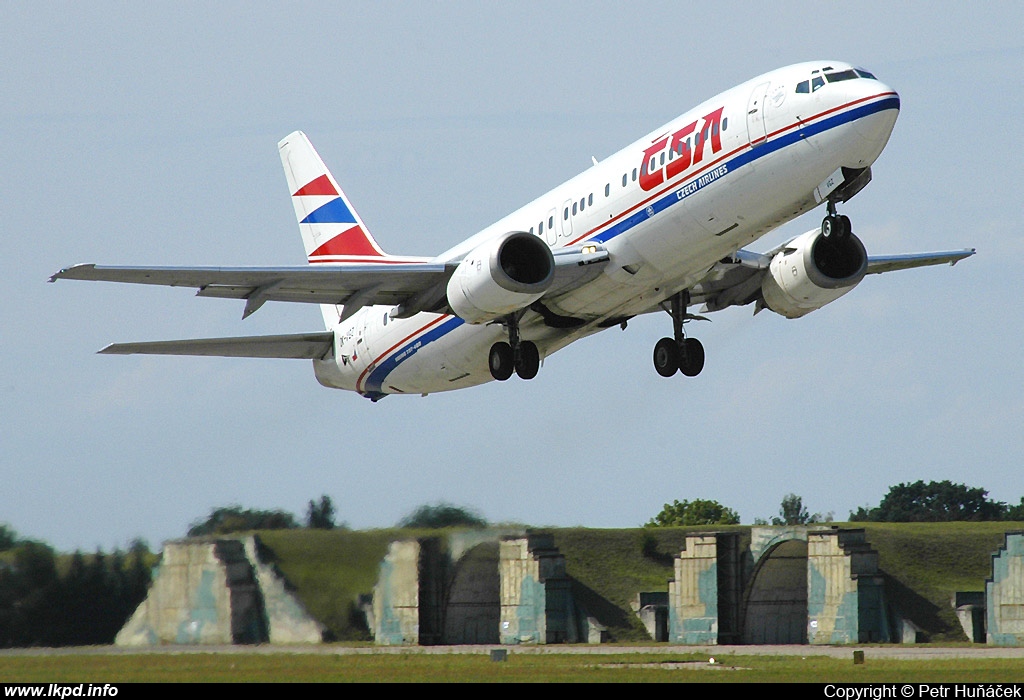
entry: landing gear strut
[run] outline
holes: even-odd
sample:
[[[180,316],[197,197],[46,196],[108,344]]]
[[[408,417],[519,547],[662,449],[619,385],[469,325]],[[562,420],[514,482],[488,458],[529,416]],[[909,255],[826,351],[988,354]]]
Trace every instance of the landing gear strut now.
[[[509,342],[500,341],[493,344],[489,352],[489,368],[493,378],[500,381],[508,380],[514,372],[522,379],[527,380],[534,378],[538,374],[540,362],[539,351],[535,343],[521,340],[519,333],[519,313],[513,313],[506,317],[503,322],[508,330]]]
[[[823,237],[831,241],[839,242],[843,240],[852,233],[852,226],[849,217],[842,215],[837,215],[834,201],[830,199],[827,204],[827,215],[823,220],[821,226],[821,232]]]
[[[682,326],[686,321],[696,317],[689,316],[686,312],[690,297],[688,289],[671,296],[669,310],[673,320],[673,338],[661,338],[654,348],[653,359],[656,371],[662,376],[667,377],[673,376],[677,371],[688,377],[697,376],[703,368],[705,360],[705,353],[702,345],[696,338],[685,338]]]

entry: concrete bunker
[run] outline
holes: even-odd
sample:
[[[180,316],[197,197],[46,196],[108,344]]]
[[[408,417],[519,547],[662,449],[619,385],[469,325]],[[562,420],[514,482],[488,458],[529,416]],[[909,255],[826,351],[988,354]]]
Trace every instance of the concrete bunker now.
[[[669,641],[686,644],[817,644],[887,641],[890,637],[884,594],[884,581],[878,569],[878,553],[867,544],[863,529],[820,529],[798,526],[777,528],[752,527],[748,545],[742,546],[735,531],[687,536],[685,547],[675,559],[675,576],[669,585]]]
[[[456,532],[444,537],[394,541],[380,566],[367,625],[378,645],[488,644],[538,644],[600,640],[601,626],[580,613],[572,597],[570,580],[565,571],[565,557],[554,547],[551,535],[537,534],[507,536],[483,532]]]

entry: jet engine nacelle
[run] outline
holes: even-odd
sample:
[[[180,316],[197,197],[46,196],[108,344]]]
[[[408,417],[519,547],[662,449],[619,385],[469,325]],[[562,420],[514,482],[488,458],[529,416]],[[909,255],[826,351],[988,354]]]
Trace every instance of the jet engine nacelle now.
[[[788,318],[798,318],[824,306],[852,290],[865,276],[867,268],[867,253],[862,243],[852,232],[839,240],[823,237],[819,229],[814,229],[794,239],[772,258],[769,273],[763,279],[761,289],[765,305],[771,310]]]
[[[522,231],[506,233],[481,245],[468,254],[457,267],[447,286],[447,297],[449,305],[455,314],[471,324],[485,323],[523,308],[537,300],[550,288],[553,281],[555,264],[552,252],[546,243],[536,236]]]

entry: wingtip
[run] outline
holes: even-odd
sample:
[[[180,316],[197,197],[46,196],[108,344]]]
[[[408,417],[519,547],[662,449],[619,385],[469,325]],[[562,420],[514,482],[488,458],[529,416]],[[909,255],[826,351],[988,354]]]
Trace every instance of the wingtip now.
[[[62,269],[50,276],[48,282],[52,283],[59,279],[74,279],[77,277],[74,273],[77,271],[88,269],[94,269],[97,265],[90,263],[80,263]]]

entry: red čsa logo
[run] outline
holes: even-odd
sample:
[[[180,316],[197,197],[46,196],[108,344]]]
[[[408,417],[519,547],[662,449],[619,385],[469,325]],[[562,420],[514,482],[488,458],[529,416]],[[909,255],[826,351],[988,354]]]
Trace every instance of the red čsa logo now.
[[[677,176],[703,160],[705,144],[710,140],[712,155],[721,151],[722,114],[725,107],[721,107],[702,118],[699,132],[697,120],[674,133],[660,138],[644,151],[644,156],[640,171],[639,184],[643,190],[648,191]]]

